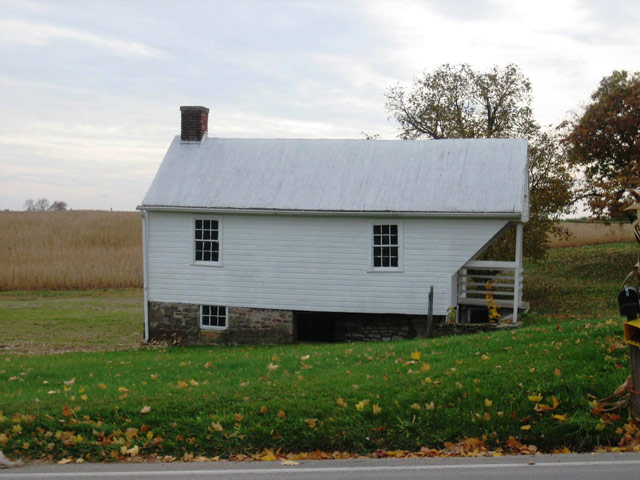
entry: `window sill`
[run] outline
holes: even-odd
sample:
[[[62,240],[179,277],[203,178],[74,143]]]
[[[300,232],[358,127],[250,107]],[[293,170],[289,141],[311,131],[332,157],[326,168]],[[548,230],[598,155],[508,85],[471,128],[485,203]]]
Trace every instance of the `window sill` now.
[[[191,266],[215,267],[221,267],[223,266],[222,262],[211,262],[199,261],[195,261],[191,263]]]
[[[208,326],[200,325],[200,329],[202,330],[213,331],[224,331],[228,330],[228,327],[222,327]]]
[[[401,267],[380,267],[378,268],[371,268],[367,270],[367,273],[403,273],[404,271],[405,270]]]

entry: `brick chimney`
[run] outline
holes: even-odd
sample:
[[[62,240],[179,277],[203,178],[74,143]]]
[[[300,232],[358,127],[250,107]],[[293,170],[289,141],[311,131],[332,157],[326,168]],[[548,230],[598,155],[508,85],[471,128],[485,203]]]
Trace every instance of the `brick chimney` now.
[[[208,117],[209,109],[201,106],[180,106],[181,116],[181,141],[186,142],[201,142],[208,131]]]

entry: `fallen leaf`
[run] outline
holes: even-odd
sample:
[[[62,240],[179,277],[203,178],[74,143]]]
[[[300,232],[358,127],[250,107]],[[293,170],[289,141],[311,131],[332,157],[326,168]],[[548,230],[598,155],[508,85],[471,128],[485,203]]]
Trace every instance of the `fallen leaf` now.
[[[484,403],[487,408],[492,406],[493,401],[487,398],[485,398]]]
[[[411,360],[417,361],[420,360],[421,356],[421,352],[416,350],[417,351],[412,351],[410,355]]]
[[[378,404],[374,404],[372,407],[372,411],[374,415],[377,415],[381,413],[382,409]]]
[[[338,399],[336,401],[337,405],[341,407],[347,407],[347,404],[342,397],[338,397]]]
[[[552,417],[557,420],[561,423],[565,422],[568,418],[568,414],[562,414],[564,415],[557,414],[553,414]]]
[[[140,411],[140,413],[144,414],[148,413],[151,409],[151,407],[149,406],[144,406]]]
[[[531,425],[526,424],[528,425],[524,425],[520,427],[521,429],[522,430],[526,430],[524,431],[530,430],[531,426]]]
[[[67,405],[63,406],[62,411],[63,416],[67,417],[71,415],[73,413],[72,408],[71,410]]]
[[[134,445],[134,446],[126,450],[126,453],[132,457],[137,456],[139,452],[139,448],[138,445]]]
[[[528,396],[529,401],[534,402],[540,402],[542,399],[543,398],[541,394],[537,393],[538,394],[533,394]]]
[[[234,419],[238,422],[241,422],[244,418],[244,417],[241,413],[237,413],[234,415]]]
[[[257,455],[257,459],[261,461],[273,461],[277,460],[277,458],[274,453],[273,450],[269,449],[265,449],[261,454]]]
[[[72,457],[67,457],[58,461],[57,464],[61,464],[62,465],[70,463],[74,460],[73,459]]]
[[[211,427],[214,430],[219,432],[223,431],[223,426],[218,422],[212,422]]]
[[[268,408],[264,405],[260,407],[259,413],[264,414],[266,414],[268,410]]]
[[[308,426],[311,430],[312,429],[316,428],[317,424],[317,419],[305,419],[304,421]]]
[[[75,382],[75,377],[74,377],[69,380],[63,382],[64,384],[65,385],[70,386],[74,384]]]
[[[554,375],[557,377],[561,376],[562,373],[560,369],[559,368],[555,368],[554,371]]]
[[[277,415],[278,417],[279,418],[284,419],[286,417],[286,413],[282,410],[280,410]]]
[[[106,389],[106,385],[104,383],[100,383],[99,382],[98,387],[102,390]]]
[[[425,406],[426,410],[431,410],[435,409],[435,404],[433,401],[429,403],[425,403]]]
[[[572,453],[570,449],[566,447],[561,448],[563,449],[554,449],[553,452],[555,454],[568,454]]]
[[[291,460],[283,460],[281,463],[281,465],[286,466],[290,466],[299,465],[299,463],[295,461]]]

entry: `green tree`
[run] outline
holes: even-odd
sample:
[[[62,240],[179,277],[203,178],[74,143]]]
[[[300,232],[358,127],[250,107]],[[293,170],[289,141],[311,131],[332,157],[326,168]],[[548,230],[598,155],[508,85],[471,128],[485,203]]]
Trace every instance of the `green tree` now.
[[[482,138],[498,137],[527,138],[529,143],[530,219],[525,226],[524,255],[531,259],[541,259],[548,249],[548,234],[566,234],[557,224],[558,217],[571,211],[573,180],[554,131],[543,131],[533,117],[532,107],[531,84],[516,65],[510,64],[503,68],[494,67],[485,72],[476,71],[467,64],[455,65],[444,64],[433,72],[426,72],[415,80],[409,89],[399,86],[391,87],[386,94],[386,108],[400,126],[399,138],[407,139]],[[496,242],[490,252],[495,256],[512,258],[515,232],[511,230]]]
[[[623,218],[623,209],[633,201],[629,191],[640,187],[640,72],[630,74],[625,71],[614,71],[611,75],[603,78],[581,116],[577,116],[566,124],[568,131],[565,140],[569,161],[583,173],[578,196],[586,201],[593,214],[602,218]]]

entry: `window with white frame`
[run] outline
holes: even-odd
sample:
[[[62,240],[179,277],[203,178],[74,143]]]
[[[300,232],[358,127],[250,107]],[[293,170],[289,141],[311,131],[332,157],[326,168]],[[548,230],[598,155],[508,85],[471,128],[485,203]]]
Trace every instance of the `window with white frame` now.
[[[227,309],[223,306],[205,305],[201,305],[200,312],[200,327],[207,329],[227,329]]]
[[[399,224],[373,224],[373,230],[372,265],[374,269],[382,269],[389,268],[397,269],[400,265],[400,257]]]
[[[219,224],[218,220],[199,218],[195,219],[194,238],[194,260],[197,262],[203,262],[218,263],[220,256]]]

